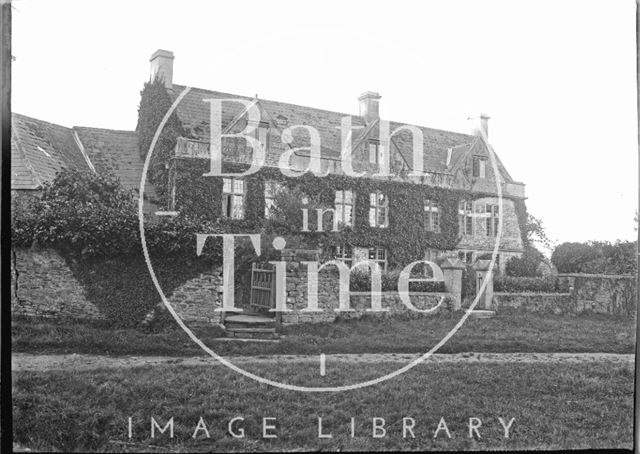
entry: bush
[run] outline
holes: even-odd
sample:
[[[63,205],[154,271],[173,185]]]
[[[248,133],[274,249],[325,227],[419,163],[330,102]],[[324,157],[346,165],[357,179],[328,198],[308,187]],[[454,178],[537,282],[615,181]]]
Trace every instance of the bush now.
[[[350,291],[358,291],[367,292],[371,291],[371,272],[357,269],[351,273],[350,282]],[[381,272],[381,283],[382,291],[397,291],[397,285],[401,270],[398,269]],[[409,282],[409,290],[413,292],[445,292],[444,282]]]
[[[88,299],[104,313],[112,326],[135,326],[160,299],[151,279],[142,253],[137,207],[132,193],[124,189],[116,177],[66,169],[61,171],[52,182],[46,185],[40,198],[15,197],[12,203],[12,246],[29,247],[34,244],[54,248],[65,257],[74,275],[82,285]],[[157,276],[165,293],[169,294],[178,286],[221,261],[221,241],[208,240],[200,258],[196,256],[195,233],[220,233],[221,229],[215,224],[191,217],[179,216],[146,223],[145,228],[147,244]]]
[[[543,262],[544,258],[543,254],[534,247],[532,246],[527,246],[521,258],[513,257],[507,261],[505,268],[506,276],[521,277],[536,277],[540,276],[538,269],[541,262]]]
[[[523,277],[501,276],[496,276],[494,279],[494,291],[499,292],[513,293],[528,292],[543,292],[548,293],[563,292],[567,292],[569,288],[564,288],[558,284],[558,280],[555,276],[539,277]]]
[[[567,242],[560,245],[554,250],[551,260],[560,273],[618,274],[630,274],[635,273],[637,267],[636,258],[636,242],[619,241],[615,243],[595,241],[584,243]]]

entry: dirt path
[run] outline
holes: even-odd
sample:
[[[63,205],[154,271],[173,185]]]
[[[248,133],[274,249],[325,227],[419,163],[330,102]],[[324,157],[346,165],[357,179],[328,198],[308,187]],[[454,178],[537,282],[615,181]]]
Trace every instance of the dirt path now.
[[[17,371],[83,370],[109,368],[120,368],[168,365],[182,365],[186,366],[207,365],[220,366],[219,362],[213,358],[203,357],[122,356],[118,357],[78,354],[56,355],[35,355],[15,352],[12,356],[12,370]],[[462,362],[467,363],[569,363],[607,362],[618,363],[634,363],[634,354],[588,353],[462,353],[458,354],[433,354],[425,362],[448,363]],[[417,354],[330,354],[326,356],[326,363],[344,362],[361,363],[403,362],[407,363],[419,357]],[[319,362],[320,355],[267,355],[251,357],[230,357],[224,358],[235,364],[256,364],[268,362]]]

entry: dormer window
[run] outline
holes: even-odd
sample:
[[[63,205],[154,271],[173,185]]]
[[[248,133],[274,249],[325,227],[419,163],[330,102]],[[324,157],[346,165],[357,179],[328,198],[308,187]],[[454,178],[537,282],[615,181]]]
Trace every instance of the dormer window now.
[[[266,121],[261,121],[250,134],[252,136],[258,140],[263,146],[265,151],[269,149],[269,130],[270,124]],[[248,145],[247,143],[247,147],[251,147]]]
[[[473,177],[480,178],[486,178],[486,168],[487,158],[479,156],[473,156]]]
[[[368,150],[369,162],[372,164],[379,164],[383,160],[384,146],[380,145],[379,141],[375,140],[370,140],[368,143]]]

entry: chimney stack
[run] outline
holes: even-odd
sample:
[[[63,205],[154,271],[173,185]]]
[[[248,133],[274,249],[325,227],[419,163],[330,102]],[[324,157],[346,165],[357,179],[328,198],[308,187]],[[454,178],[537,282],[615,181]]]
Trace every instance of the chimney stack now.
[[[488,140],[488,120],[491,118],[485,113],[481,113],[476,117],[471,117],[468,119],[473,121],[473,126],[472,128],[473,134],[478,136],[482,135],[481,132],[485,134],[484,135]]]
[[[170,51],[159,49],[153,53],[150,59],[151,80],[154,80],[156,76],[163,80],[166,88],[170,89],[172,88],[173,68],[174,53]]]
[[[366,123],[370,123],[375,120],[379,118],[379,101],[381,97],[377,92],[368,91],[358,96],[359,104],[359,115],[365,118]]]

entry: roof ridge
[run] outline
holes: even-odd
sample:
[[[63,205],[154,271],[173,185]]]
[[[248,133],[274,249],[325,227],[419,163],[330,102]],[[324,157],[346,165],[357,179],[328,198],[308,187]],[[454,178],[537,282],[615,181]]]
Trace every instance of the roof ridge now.
[[[281,104],[287,106],[311,109],[318,111],[340,115],[360,118],[364,120],[364,117],[357,115],[331,110],[316,107],[273,100],[259,98],[261,101]],[[433,131],[438,131],[472,138],[474,135],[460,132],[454,131],[407,123],[394,120],[385,120],[391,123],[413,126],[423,129],[427,129]],[[192,91],[196,90],[213,93],[228,95],[232,97],[245,98],[249,100],[255,99],[255,97],[241,95],[196,87],[190,87]],[[186,88],[187,85],[173,84],[174,87]]]
[[[11,112],[11,116],[22,117],[20,118],[44,123],[71,130],[73,128],[66,126],[62,125],[58,123],[55,123],[37,118],[29,116],[15,112]]]
[[[118,133],[134,134],[137,132],[134,130],[126,130],[116,129],[104,128],[85,126],[74,126],[70,129],[82,129],[91,130],[102,131]]]

